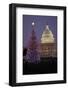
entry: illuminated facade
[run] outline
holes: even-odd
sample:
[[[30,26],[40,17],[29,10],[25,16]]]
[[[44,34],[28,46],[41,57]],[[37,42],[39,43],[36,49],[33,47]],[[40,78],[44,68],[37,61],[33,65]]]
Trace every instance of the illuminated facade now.
[[[50,26],[46,25],[45,29],[42,34],[40,47],[41,47],[40,53],[41,57],[57,57],[57,45],[55,41],[55,39],[53,35],[53,34],[49,28],[49,27]]]

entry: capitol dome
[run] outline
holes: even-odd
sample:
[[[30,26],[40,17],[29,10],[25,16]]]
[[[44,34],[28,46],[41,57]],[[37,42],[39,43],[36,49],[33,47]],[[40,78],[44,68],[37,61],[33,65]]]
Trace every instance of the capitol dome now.
[[[50,30],[48,25],[46,25],[44,31],[43,31],[41,39],[41,43],[54,43],[54,39],[52,31]]]

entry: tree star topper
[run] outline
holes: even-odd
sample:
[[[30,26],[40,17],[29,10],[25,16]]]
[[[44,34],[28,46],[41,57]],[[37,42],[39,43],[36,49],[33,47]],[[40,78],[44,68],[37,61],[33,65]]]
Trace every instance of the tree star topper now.
[[[36,25],[34,24],[36,23],[32,22],[32,26]]]

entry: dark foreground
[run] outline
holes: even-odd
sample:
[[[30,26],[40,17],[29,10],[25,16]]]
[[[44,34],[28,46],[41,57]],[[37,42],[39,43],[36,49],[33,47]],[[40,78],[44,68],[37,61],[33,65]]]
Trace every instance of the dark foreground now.
[[[23,75],[36,74],[46,74],[53,73],[57,73],[57,58],[41,58],[41,61],[38,63],[33,64],[33,63],[24,62],[23,65]]]

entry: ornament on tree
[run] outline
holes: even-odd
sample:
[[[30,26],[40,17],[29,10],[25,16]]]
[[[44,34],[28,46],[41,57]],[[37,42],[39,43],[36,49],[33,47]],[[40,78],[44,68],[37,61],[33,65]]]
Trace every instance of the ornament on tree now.
[[[37,42],[38,42],[36,37],[34,27],[35,23],[33,21],[32,24],[32,31],[30,39],[28,43],[27,58],[27,61],[31,63],[35,63],[40,61],[40,60],[39,47]]]

